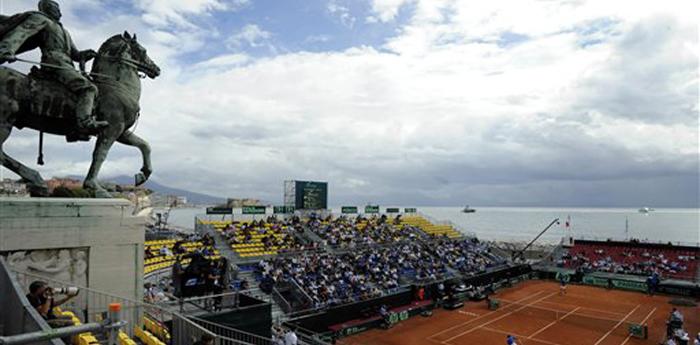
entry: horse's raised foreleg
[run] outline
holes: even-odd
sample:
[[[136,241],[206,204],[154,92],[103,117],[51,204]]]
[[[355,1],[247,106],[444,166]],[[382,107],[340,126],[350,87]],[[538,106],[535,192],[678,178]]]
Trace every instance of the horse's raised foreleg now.
[[[23,180],[27,182],[29,192],[33,196],[38,196],[43,197],[49,195],[48,187],[46,183],[38,172],[32,169],[31,169],[4,153],[2,149],[2,144],[6,141],[10,134],[12,128],[9,124],[0,122],[0,164],[20,176]]]
[[[151,150],[149,144],[144,140],[137,135],[129,131],[125,131],[117,140],[117,141],[123,144],[136,147],[141,151],[143,164],[140,172],[135,175],[135,185],[137,186],[141,185],[147,181],[152,172],[151,157]]]
[[[92,162],[88,174],[85,179],[83,185],[84,188],[94,193],[96,198],[110,198],[113,196],[99,184],[97,179],[100,170],[104,162],[111,147],[119,134],[114,128],[108,128],[103,131],[103,134],[99,135],[94,148]]]

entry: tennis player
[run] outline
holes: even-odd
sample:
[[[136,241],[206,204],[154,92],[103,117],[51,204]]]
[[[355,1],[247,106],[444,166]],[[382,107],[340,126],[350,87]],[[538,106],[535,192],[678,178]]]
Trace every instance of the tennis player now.
[[[506,344],[509,345],[518,345],[515,337],[511,335],[507,335],[507,340]]]
[[[560,295],[566,295],[567,283],[566,277],[563,273],[561,276],[560,274]]]

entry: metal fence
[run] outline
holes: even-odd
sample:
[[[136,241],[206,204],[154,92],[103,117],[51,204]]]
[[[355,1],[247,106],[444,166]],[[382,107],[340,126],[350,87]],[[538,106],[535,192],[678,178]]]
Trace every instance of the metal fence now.
[[[127,322],[127,326],[122,330],[134,339],[134,328],[144,328],[146,317],[164,328],[167,322],[172,321],[172,326],[169,331],[175,345],[183,344],[192,344],[191,339],[197,339],[206,333],[216,338],[215,334],[205,329],[178,313],[155,305],[122,297],[85,287],[77,286],[80,292],[60,307],[64,310],[70,310],[84,322],[100,322],[106,318],[106,312],[110,303],[120,303],[122,307],[121,320]],[[13,271],[19,284],[27,291],[31,282],[38,280],[47,282],[49,286],[56,288],[75,286],[74,284],[60,281],[28,272]]]
[[[215,345],[220,345],[225,344],[216,335],[216,334],[193,322],[181,314],[175,313],[172,316],[171,332],[172,342],[173,345],[186,345],[193,344],[202,338],[206,334],[215,338]]]
[[[27,290],[24,290],[12,276],[4,259],[0,256],[0,311],[0,335],[7,336],[14,335],[43,330],[47,331],[51,329],[33,307],[22,296],[26,294]],[[38,342],[38,344],[47,345],[64,345],[64,342],[59,339]]]
[[[190,317],[190,319],[203,329],[208,330],[218,335],[219,341],[219,345],[239,345],[243,344],[262,345],[275,345],[272,339],[229,327],[199,318],[194,317]]]

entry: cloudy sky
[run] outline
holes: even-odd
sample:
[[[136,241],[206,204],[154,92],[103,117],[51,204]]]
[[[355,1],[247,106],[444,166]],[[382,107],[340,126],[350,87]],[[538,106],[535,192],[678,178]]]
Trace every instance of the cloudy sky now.
[[[698,207],[699,203],[698,8],[697,1],[521,0],[507,1],[413,0],[61,0],[65,23],[80,48],[97,48],[107,37],[125,30],[133,31],[164,72],[160,79],[143,81],[142,114],[135,132],[152,143],[156,182],[219,196],[252,197],[280,203],[284,179],[328,180],[331,204],[366,203],[417,205],[489,205]],[[47,165],[38,168],[44,177],[86,174],[94,142],[66,145],[62,137],[50,137],[46,144]],[[115,145],[101,176],[132,175],[141,167],[137,150]],[[35,167],[37,132],[17,130],[3,147],[9,154]],[[34,9],[36,0],[1,0],[3,15]],[[4,169],[4,177],[16,177]]]

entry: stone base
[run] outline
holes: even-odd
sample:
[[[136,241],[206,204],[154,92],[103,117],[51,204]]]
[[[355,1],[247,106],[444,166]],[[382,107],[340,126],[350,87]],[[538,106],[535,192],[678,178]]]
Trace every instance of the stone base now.
[[[0,253],[9,254],[8,263],[17,269],[59,280],[69,280],[73,283],[112,294],[142,301],[143,289],[143,265],[145,218],[132,215],[133,205],[128,201],[121,199],[74,199],[52,198],[0,198]]]

